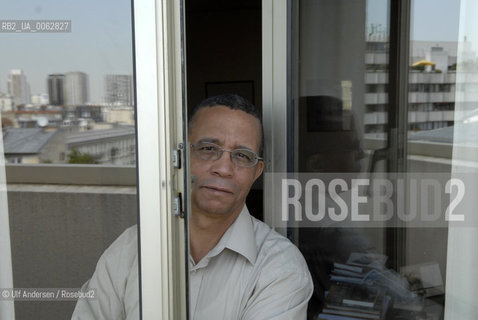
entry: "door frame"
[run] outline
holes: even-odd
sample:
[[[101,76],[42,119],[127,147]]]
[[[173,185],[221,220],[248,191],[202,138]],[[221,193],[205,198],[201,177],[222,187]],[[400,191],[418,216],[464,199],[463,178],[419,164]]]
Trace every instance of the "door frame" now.
[[[142,319],[187,319],[187,296],[186,292],[187,270],[187,219],[181,218],[187,210],[187,191],[185,182],[187,163],[186,132],[184,54],[183,2],[179,0],[143,0],[133,2],[134,39],[137,133],[139,220],[138,224],[139,240],[140,296]]]

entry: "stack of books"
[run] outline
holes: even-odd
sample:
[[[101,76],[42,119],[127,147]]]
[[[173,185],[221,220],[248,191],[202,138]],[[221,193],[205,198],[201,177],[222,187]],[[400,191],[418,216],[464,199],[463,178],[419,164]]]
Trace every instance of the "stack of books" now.
[[[330,275],[331,285],[329,289],[326,293],[325,302],[322,312],[318,315],[318,319],[344,320],[385,319],[388,310],[392,300],[392,296],[388,287],[390,283],[397,279],[390,280],[390,276],[386,276],[388,271],[385,267],[387,256],[373,253],[352,253],[346,263],[334,263],[334,267]],[[401,283],[398,286],[398,291],[402,290]]]
[[[431,296],[437,292],[443,294],[443,283],[438,264],[431,263],[414,266],[407,266],[402,268],[403,277],[393,270],[384,267],[388,257],[384,255],[373,253],[352,253],[346,263],[334,263],[334,267],[330,274],[331,286],[325,294],[325,304],[317,319],[341,320],[361,320],[406,319],[421,320],[438,319],[425,310],[424,296]],[[431,289],[427,292],[424,288]],[[421,292],[420,296],[416,292]]]
[[[318,319],[358,320],[369,319],[374,319],[378,320],[385,319],[386,312],[391,299],[382,288],[359,285],[341,282],[334,282],[327,293],[326,299],[326,303],[321,313],[319,314]]]

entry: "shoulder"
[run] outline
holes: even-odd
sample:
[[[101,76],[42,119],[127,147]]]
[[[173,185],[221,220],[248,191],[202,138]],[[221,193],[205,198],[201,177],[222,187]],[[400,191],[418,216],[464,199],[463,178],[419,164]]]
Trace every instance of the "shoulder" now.
[[[293,274],[308,280],[310,279],[310,274],[305,260],[302,254],[296,246],[288,239],[271,228],[263,222],[251,217],[253,220],[254,230],[256,238],[256,243],[258,252],[256,262],[260,264],[262,269],[266,271],[264,274],[271,277],[279,275],[289,275]]]
[[[242,319],[306,319],[307,304],[313,292],[313,283],[306,262],[298,248],[285,237],[281,235],[262,222],[252,218],[257,246],[257,256],[254,266],[253,288],[247,302]]]
[[[112,256],[121,255],[127,254],[137,256],[137,225],[134,225],[125,230],[109,247],[105,250],[104,255],[108,257]]]
[[[129,248],[133,248],[137,249],[137,225],[133,225],[125,230],[110,246],[105,252],[122,251]]]
[[[97,265],[97,272],[101,272],[103,269],[109,273],[114,277],[122,278],[128,276],[131,270],[137,266],[138,251],[137,240],[137,226],[134,225],[123,232],[105,251],[100,258]]]

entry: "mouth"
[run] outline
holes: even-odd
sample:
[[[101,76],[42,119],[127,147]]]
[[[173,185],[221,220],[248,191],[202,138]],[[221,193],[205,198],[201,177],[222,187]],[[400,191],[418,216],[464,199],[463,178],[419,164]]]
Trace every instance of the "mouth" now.
[[[210,191],[215,192],[226,193],[230,194],[234,193],[232,191],[228,189],[215,186],[206,185],[201,187]]]

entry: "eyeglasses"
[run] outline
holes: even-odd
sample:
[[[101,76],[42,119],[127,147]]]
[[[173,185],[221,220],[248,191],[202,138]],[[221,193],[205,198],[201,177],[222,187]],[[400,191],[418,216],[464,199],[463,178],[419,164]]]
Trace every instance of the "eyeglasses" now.
[[[242,148],[231,150],[227,150],[213,143],[205,142],[200,142],[200,143],[192,145],[191,146],[195,154],[200,158],[204,160],[213,161],[218,160],[222,156],[223,152],[229,152],[231,157],[231,161],[237,166],[242,167],[252,167],[256,165],[259,160],[263,161],[263,158],[259,157],[256,153],[248,149]]]

